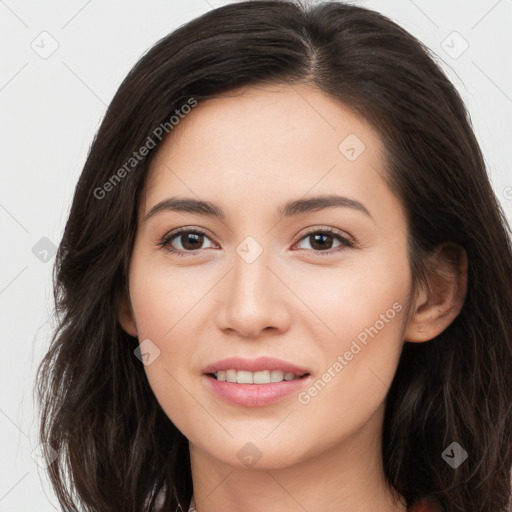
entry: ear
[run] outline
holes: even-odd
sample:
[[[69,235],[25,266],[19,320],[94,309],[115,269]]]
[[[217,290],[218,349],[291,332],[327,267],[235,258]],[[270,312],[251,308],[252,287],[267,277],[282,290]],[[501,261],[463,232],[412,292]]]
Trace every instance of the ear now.
[[[138,332],[133,312],[130,302],[125,293],[121,299],[120,299],[118,307],[118,319],[119,323],[125,332],[134,337],[138,337]]]
[[[447,328],[459,314],[463,306],[467,290],[467,255],[463,248],[454,244],[445,244],[429,257],[427,264],[427,283],[421,286],[411,307],[409,317],[404,336],[405,341],[414,342],[423,342],[433,339]]]

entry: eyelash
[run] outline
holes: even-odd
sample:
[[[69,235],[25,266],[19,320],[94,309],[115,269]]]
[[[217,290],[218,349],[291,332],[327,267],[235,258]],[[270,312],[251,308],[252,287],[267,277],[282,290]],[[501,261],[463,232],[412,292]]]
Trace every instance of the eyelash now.
[[[332,255],[334,253],[340,252],[349,248],[354,248],[357,244],[357,240],[352,240],[345,236],[344,233],[333,228],[316,228],[304,234],[294,244],[298,243],[309,236],[316,234],[327,234],[335,238],[343,244],[336,248],[326,251],[302,249],[311,252],[316,256]],[[178,256],[195,255],[200,249],[193,251],[182,251],[171,247],[170,244],[175,238],[184,233],[191,233],[205,236],[209,238],[205,232],[195,229],[183,227],[166,235],[158,244],[163,249]]]

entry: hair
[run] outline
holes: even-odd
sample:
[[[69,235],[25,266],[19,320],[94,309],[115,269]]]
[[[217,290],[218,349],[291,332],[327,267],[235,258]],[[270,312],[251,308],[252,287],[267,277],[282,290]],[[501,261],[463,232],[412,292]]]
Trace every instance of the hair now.
[[[128,294],[127,271],[137,229],[138,211],[155,149],[149,151],[124,178],[111,182],[114,176],[172,115],[192,98],[202,101],[243,86],[306,84],[339,101],[377,129],[385,149],[385,178],[406,212],[413,289],[430,273],[429,258],[443,244],[457,245],[466,251],[468,287],[462,310],[448,328],[428,343],[404,343],[396,373],[386,398],[381,455],[388,485],[410,505],[429,498],[447,511],[504,512],[511,494],[512,440],[512,253],[510,227],[492,189],[468,113],[459,95],[424,44],[386,17],[368,9],[333,1],[307,6],[298,1],[242,1],[217,8],[185,24],[156,43],[129,72],[111,102],[93,142],[76,189],[54,267],[54,297],[57,326],[37,375],[37,398],[41,406],[40,438],[59,453],[53,464],[47,450],[48,474],[61,506],[66,510],[139,512],[153,510],[157,493],[164,495],[166,511],[188,505],[193,490],[187,439],[166,415],[153,394],[140,361],[133,355],[139,341],[125,332],[118,322],[119,303]],[[454,441],[468,453],[468,459],[455,469],[444,461],[441,453]],[[109,193],[94,193],[110,180]]]

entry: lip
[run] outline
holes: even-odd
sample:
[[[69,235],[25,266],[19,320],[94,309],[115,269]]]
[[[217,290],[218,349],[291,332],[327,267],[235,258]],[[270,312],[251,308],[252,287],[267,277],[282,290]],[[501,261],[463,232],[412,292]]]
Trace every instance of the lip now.
[[[287,361],[265,356],[252,359],[234,357],[223,359],[208,365],[203,369],[203,378],[209,390],[223,400],[231,404],[246,407],[261,407],[271,405],[300,390],[304,386],[311,381],[311,373],[306,369]],[[285,373],[293,373],[297,375],[306,375],[297,379],[265,384],[240,384],[216,380],[211,374],[228,369],[243,370],[254,372],[266,370],[279,370]]]
[[[302,375],[309,372],[308,370],[286,361],[270,357],[262,356],[261,357],[250,359],[235,357],[228,358],[217,361],[206,366],[203,370],[203,374],[210,374],[218,372],[220,370],[228,370],[230,369],[252,371],[253,372],[267,370],[279,370],[285,373],[294,373],[298,375]],[[271,386],[267,384],[263,386]],[[250,385],[253,386],[260,386],[258,385]]]
[[[312,377],[308,375],[298,379],[288,381],[284,380],[278,383],[260,384],[244,384],[232,383],[225,381],[219,381],[210,375],[203,375],[202,377],[210,391],[226,402],[234,405],[246,407],[261,407],[274,404],[294,393],[298,393],[302,387],[308,385]]]

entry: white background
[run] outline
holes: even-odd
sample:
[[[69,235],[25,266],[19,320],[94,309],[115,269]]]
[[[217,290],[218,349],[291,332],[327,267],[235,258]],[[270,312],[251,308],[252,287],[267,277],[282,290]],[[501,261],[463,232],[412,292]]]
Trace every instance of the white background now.
[[[49,511],[57,509],[56,501],[42,470],[30,456],[37,445],[38,422],[32,396],[34,371],[48,344],[52,303],[51,276],[54,257],[43,263],[31,250],[45,236],[56,246],[60,240],[75,186],[90,145],[106,108],[124,77],[143,53],[159,39],[183,23],[213,8],[230,2],[198,0],[151,0],[146,2],[83,0],[39,2],[7,0],[0,3],[0,37],[2,49],[0,71],[0,168],[1,176],[0,201],[1,250],[0,273],[1,348],[0,369],[0,512]],[[508,218],[512,219],[511,123],[512,107],[512,70],[510,56],[512,45],[512,0],[367,0],[353,3],[380,11],[390,17],[425,43],[441,59],[444,68],[459,90],[468,107],[476,133],[485,155],[491,180]],[[56,51],[45,59],[39,56],[58,44]],[[470,46],[458,57],[466,44]]]

